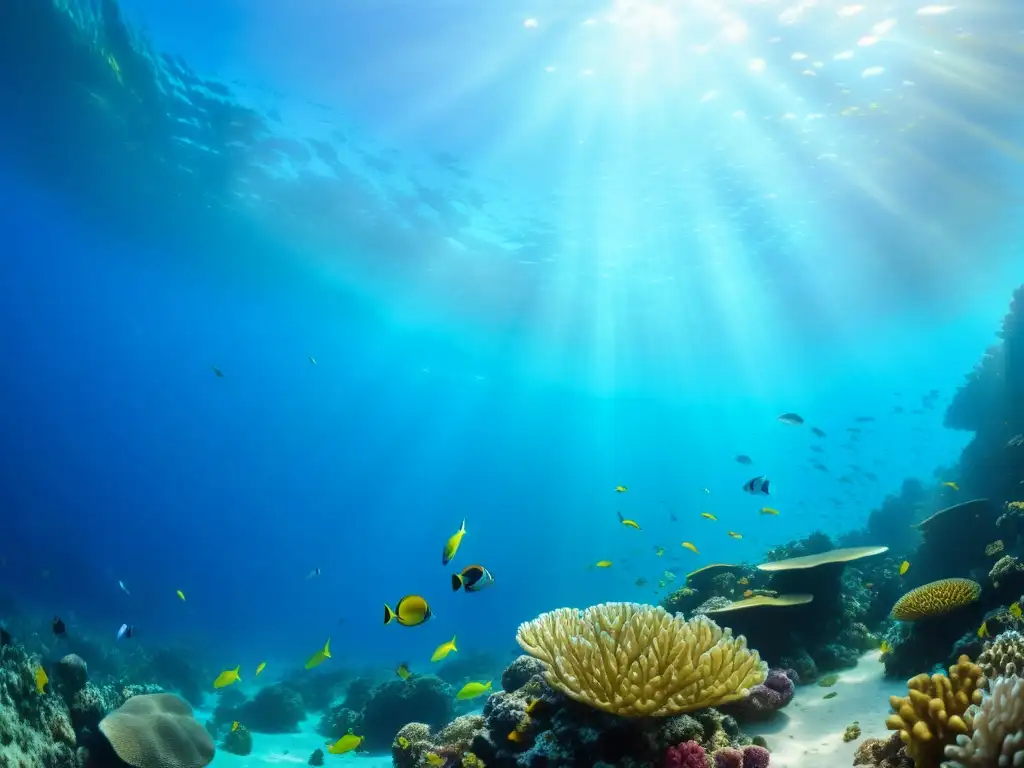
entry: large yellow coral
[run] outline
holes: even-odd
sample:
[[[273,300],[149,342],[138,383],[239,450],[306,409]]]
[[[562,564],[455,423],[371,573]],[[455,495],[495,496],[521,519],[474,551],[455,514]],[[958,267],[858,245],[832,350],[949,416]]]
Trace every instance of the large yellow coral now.
[[[516,636],[522,649],[545,664],[545,678],[550,685],[577,701],[625,717],[668,716],[715,706],[746,697],[749,688],[764,681],[768,670],[756,651],[747,648],[745,638],[735,637],[704,616],[685,621],[659,607],[630,603],[604,603],[582,611],[563,607],[521,625]]]
[[[945,746],[956,743],[957,735],[969,735],[971,731],[969,720],[964,718],[969,706],[981,704],[985,679],[979,666],[972,663],[966,655],[962,655],[955,666],[949,668],[949,676],[920,674],[908,681],[908,697],[890,697],[890,703],[894,713],[886,719],[886,729],[898,731],[901,741],[906,745],[907,753],[914,761],[915,768],[938,768],[942,760]]]
[[[904,594],[895,604],[891,612],[892,618],[904,621],[911,621],[944,614],[975,602],[981,594],[981,585],[972,580],[960,578],[950,578],[927,583]]]

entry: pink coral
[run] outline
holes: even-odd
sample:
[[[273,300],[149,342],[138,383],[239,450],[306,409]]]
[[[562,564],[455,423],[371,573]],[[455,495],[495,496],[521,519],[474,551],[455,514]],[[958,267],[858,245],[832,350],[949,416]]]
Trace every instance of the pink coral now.
[[[707,764],[705,750],[697,741],[686,741],[675,747],[670,747],[666,752],[662,768],[706,768]]]
[[[743,768],[768,768],[770,761],[770,752],[764,747],[756,745],[748,745],[743,747]]]

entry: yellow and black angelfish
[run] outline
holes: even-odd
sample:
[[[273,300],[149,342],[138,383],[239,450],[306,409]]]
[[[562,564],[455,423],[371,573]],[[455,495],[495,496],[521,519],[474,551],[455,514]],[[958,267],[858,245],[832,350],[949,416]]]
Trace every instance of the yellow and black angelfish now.
[[[462,574],[452,574],[451,581],[453,591],[457,591],[464,586],[465,592],[475,592],[480,591],[494,584],[494,579],[490,572],[484,567],[480,565],[470,565],[463,569]]]
[[[417,595],[409,595],[399,599],[394,611],[385,603],[384,610],[384,624],[388,625],[395,620],[403,626],[417,626],[431,619],[431,611],[425,599]]]

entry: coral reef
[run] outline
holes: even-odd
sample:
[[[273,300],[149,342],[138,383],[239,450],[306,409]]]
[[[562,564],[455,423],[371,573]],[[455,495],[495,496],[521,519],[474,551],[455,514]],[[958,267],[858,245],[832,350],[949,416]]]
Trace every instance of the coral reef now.
[[[685,621],[659,608],[632,603],[606,603],[581,611],[560,608],[521,625],[516,636],[524,651],[545,663],[544,676],[548,684],[573,699],[622,716],[662,716],[707,708],[743,698],[750,687],[764,681],[768,669],[756,652],[748,649],[742,636],[736,638],[704,616]]]
[[[973,719],[973,732],[969,735],[958,735],[956,744],[945,746],[945,756],[951,760],[948,768],[990,768],[994,766],[1019,766],[1024,764],[1024,684],[1019,677],[1002,677],[990,682],[989,693],[981,704]]]
[[[914,768],[914,763],[907,753],[906,747],[898,734],[894,734],[888,739],[867,739],[861,743],[856,752],[853,766],[869,766],[873,768]]]
[[[285,733],[298,731],[299,724],[305,717],[305,707],[301,694],[287,683],[278,683],[261,689],[253,699],[238,706],[232,719],[244,722],[252,731],[260,733]]]
[[[214,760],[215,748],[209,733],[193,716],[192,709],[185,700],[172,694],[163,693],[133,696],[101,721],[99,728],[119,759],[136,768],[201,768]]]
[[[764,682],[751,688],[747,697],[737,702],[723,706],[723,710],[734,716],[741,722],[763,720],[771,718],[781,709],[788,705],[792,699],[795,691],[795,684],[799,682],[799,676],[794,669],[771,669]]]
[[[525,686],[534,676],[543,674],[545,669],[543,662],[528,655],[522,655],[515,659],[504,671],[501,677],[502,687],[504,691],[511,693]]]
[[[899,599],[893,607],[891,614],[894,619],[905,621],[915,621],[926,618],[940,616],[976,602],[981,594],[981,585],[971,580],[960,578],[949,578],[928,583],[909,591]]]
[[[908,695],[904,697],[891,697],[890,702],[894,713],[886,719],[887,729],[897,731],[907,753],[917,768],[936,768],[941,760],[945,746],[955,743],[957,737],[971,732],[964,718],[970,706],[981,704],[984,679],[981,668],[970,662],[968,657],[962,656],[954,667],[950,667],[948,676],[921,674],[908,681]]]
[[[245,725],[240,725],[236,728],[232,728],[227,732],[222,740],[219,748],[227,752],[238,755],[245,756],[251,754],[253,746],[253,739],[251,731]]]
[[[1018,675],[1024,671],[1024,636],[1015,631],[1006,631],[985,643],[982,651],[978,658],[978,663],[981,668],[986,679],[990,681],[998,677]]]
[[[686,741],[674,747],[670,747],[666,752],[662,768],[707,768],[707,759],[706,750],[696,741]]]
[[[365,740],[363,746],[372,751],[390,747],[398,731],[409,722],[420,722],[432,727],[441,727],[450,721],[454,713],[454,690],[438,678],[430,675],[422,675],[403,681],[399,680],[386,682],[377,686],[361,711],[362,722],[360,734]]]

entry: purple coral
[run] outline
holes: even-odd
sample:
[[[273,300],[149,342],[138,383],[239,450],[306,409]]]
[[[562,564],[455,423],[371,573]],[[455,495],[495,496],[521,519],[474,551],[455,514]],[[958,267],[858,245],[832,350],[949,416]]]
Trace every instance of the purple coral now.
[[[739,749],[729,747],[725,747],[715,751],[713,756],[714,760],[715,768],[744,768],[744,753]]]
[[[686,741],[675,747],[669,747],[664,757],[663,768],[707,768],[706,753],[703,747],[697,741]]]
[[[798,680],[797,672],[790,669],[771,669],[768,674],[764,683],[752,687],[747,697],[735,705],[734,710],[738,719],[753,720],[763,720],[772,717],[776,711],[788,705],[792,699],[795,691],[795,684]]]
[[[768,768],[770,761],[770,753],[765,747],[757,745],[748,745],[743,747],[743,758],[742,762],[743,768]]]

